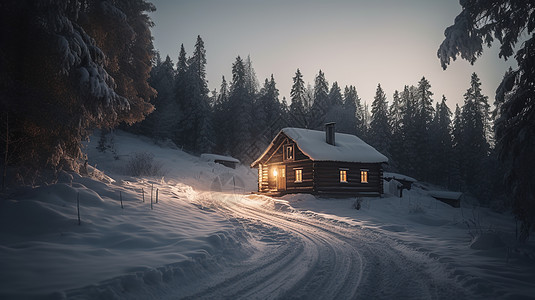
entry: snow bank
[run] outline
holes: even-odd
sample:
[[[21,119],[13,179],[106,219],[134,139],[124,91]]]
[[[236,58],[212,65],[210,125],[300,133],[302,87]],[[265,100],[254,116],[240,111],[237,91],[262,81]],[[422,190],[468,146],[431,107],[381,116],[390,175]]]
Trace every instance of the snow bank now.
[[[353,208],[355,199],[339,199],[319,198],[304,194],[285,195],[281,198],[287,202],[291,209],[337,222],[376,232],[412,249],[420,252],[445,264],[448,276],[452,276],[471,292],[475,298],[531,299],[535,293],[535,287],[532,283],[535,273],[535,245],[533,240],[526,245],[517,245],[515,241],[515,225],[513,217],[509,213],[499,214],[489,209],[462,204],[460,208],[454,208],[431,197],[426,190],[416,187],[409,191],[404,191],[402,198],[387,196],[383,198],[363,198],[360,211]]]
[[[166,282],[195,280],[196,276],[203,276],[233,261],[250,255],[248,236],[225,216],[220,215],[203,203],[203,199],[210,196],[211,184],[221,178],[233,177],[241,182],[240,192],[244,191],[247,185],[256,187],[255,177],[249,179],[249,169],[242,166],[235,171],[170,148],[157,147],[151,141],[118,131],[115,137],[115,150],[120,159],[115,161],[111,152],[97,152],[95,140],[86,145],[90,166],[89,173],[103,179],[102,181],[76,175],[67,183],[13,190],[0,203],[0,299],[41,297],[49,294],[54,298],[118,298],[130,298],[136,295],[152,295],[151,289]],[[134,178],[121,174],[122,167],[133,153],[143,151],[153,153],[156,159],[164,161],[170,177],[156,178]],[[81,226],[77,224],[77,198],[80,203]],[[153,201],[151,210],[151,190]]]

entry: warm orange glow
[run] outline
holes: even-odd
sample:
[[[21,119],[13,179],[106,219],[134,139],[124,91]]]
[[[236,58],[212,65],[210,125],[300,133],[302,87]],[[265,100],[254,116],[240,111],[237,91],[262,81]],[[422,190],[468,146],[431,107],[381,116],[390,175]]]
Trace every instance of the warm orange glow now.
[[[361,170],[361,183],[368,183],[368,170]]]
[[[295,169],[295,182],[302,182],[302,169]]]
[[[340,182],[345,183],[347,183],[347,170],[340,170]]]

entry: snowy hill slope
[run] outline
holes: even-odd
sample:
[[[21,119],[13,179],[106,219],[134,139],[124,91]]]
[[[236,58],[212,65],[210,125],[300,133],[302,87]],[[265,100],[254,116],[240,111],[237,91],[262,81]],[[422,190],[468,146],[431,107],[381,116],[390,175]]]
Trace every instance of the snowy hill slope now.
[[[0,201],[0,299],[38,298],[60,299],[174,299],[183,297],[202,298],[257,298],[300,297],[351,298],[357,296],[365,298],[446,298],[451,297],[528,299],[534,295],[535,259],[533,242],[523,245],[514,245],[514,223],[511,216],[464,204],[461,208],[453,208],[430,197],[425,190],[418,188],[404,192],[404,197],[365,198],[360,211],[353,208],[354,199],[323,199],[308,195],[288,195],[280,199],[246,194],[256,189],[256,171],[243,166],[233,170],[168,147],[155,146],[150,140],[119,131],[115,135],[115,153],[96,151],[96,137],[86,147],[90,165],[95,166],[110,178],[102,181],[76,175],[62,176],[57,184],[12,190]],[[156,161],[162,163],[164,171],[160,176],[136,178],[123,174],[130,157],[143,152],[152,153]],[[76,201],[79,196],[81,225],[78,225]],[[158,203],[151,204],[151,190],[154,203],[158,191]]]
[[[41,187],[17,189],[0,202],[0,299],[40,296],[56,292],[61,299],[68,290],[91,285],[123,275],[131,274],[116,280],[125,287],[154,284],[177,276],[185,280],[193,279],[192,271],[199,273],[209,264],[212,269],[222,262],[217,257],[238,257],[246,255],[247,247],[238,245],[243,241],[241,235],[228,219],[208,209],[203,209],[203,197],[198,194],[216,187],[221,178],[232,178],[240,172],[245,179],[251,171],[243,167],[233,170],[214,163],[206,162],[178,150],[158,147],[148,140],[118,131],[115,137],[117,153],[121,159],[115,160],[110,152],[101,153],[97,151],[95,139],[86,146],[90,165],[95,165],[113,178],[115,182],[105,183],[75,175],[71,178],[63,176],[64,182]],[[165,162],[163,168],[167,175],[155,178],[133,178],[121,174],[121,169],[131,155],[138,152],[149,152],[154,154],[157,160]],[[81,226],[78,225],[76,203],[77,196],[80,201]],[[154,203],[158,189],[158,202],[151,207],[151,187]],[[241,180],[238,187],[243,192],[245,182]],[[230,250],[233,256],[222,255]],[[122,197],[124,210],[120,207]],[[249,183],[255,185],[254,178]]]

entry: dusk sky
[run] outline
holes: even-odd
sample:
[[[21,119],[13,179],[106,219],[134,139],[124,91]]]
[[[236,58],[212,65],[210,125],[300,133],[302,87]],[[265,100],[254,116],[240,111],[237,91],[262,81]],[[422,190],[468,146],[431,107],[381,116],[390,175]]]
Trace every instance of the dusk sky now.
[[[152,29],[155,48],[160,51],[163,59],[168,54],[176,64],[180,45],[184,44],[188,56],[192,54],[197,35],[204,39],[207,56],[207,78],[210,90],[219,89],[222,74],[230,82],[232,64],[238,55],[245,59],[249,54],[260,83],[273,74],[282,99],[284,95],[290,104],[291,81],[298,67],[301,71],[305,81],[313,86],[315,77],[321,68],[330,85],[337,80],[343,91],[344,85],[355,85],[361,99],[371,105],[378,83],[383,87],[390,103],[394,89],[402,90],[405,85],[416,85],[423,75],[430,81],[435,102],[445,94],[452,112],[456,103],[462,105],[472,72],[476,72],[481,79],[483,92],[489,97],[489,103],[493,104],[495,91],[508,67],[514,64],[513,60],[505,61],[498,58],[498,48],[485,48],[484,54],[473,66],[463,60],[457,59],[444,72],[436,55],[438,47],[444,38],[444,30],[453,23],[461,8],[457,0],[406,0],[366,1],[362,0],[308,1],[214,0],[180,1],[154,0],[157,11],[150,15],[155,25]]]

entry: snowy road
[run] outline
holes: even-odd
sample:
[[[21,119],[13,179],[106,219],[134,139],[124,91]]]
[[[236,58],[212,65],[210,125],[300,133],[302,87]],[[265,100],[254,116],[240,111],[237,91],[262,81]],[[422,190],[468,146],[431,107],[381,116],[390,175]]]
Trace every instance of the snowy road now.
[[[460,297],[466,297],[463,290],[450,279],[440,263],[417,251],[411,249],[377,232],[328,219],[312,213],[296,212],[268,197],[257,196],[225,197],[225,201],[218,201],[216,208],[230,219],[240,223],[255,240],[256,252],[252,257],[226,271],[227,276],[217,276],[197,285],[198,290],[186,297],[192,299],[206,298],[247,299],[274,299],[281,298],[322,299],[386,298],[407,299],[432,299]]]

